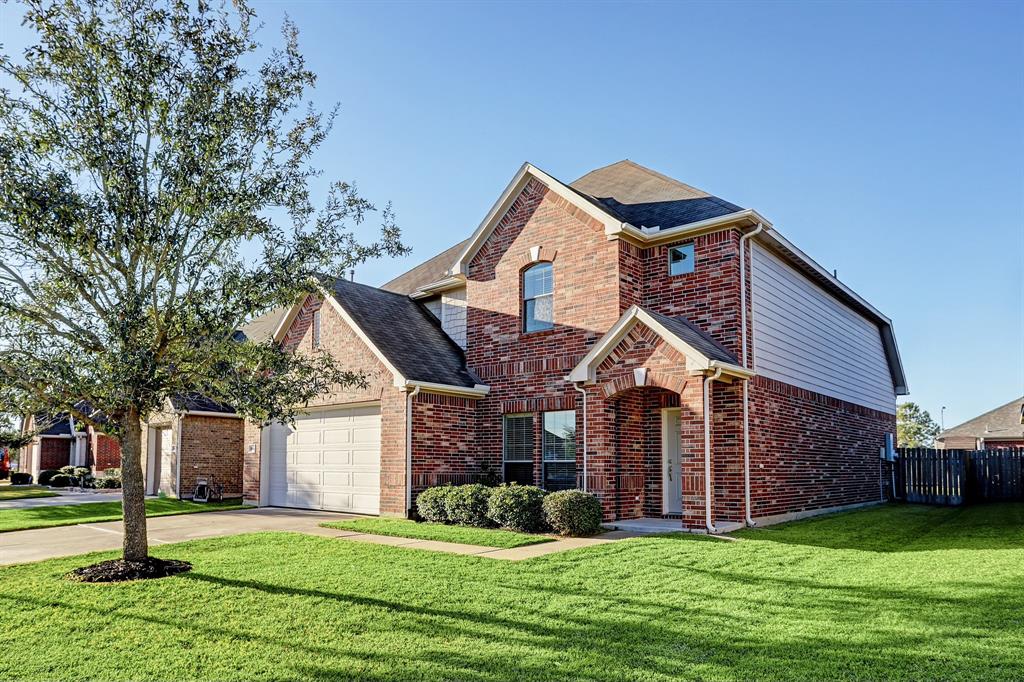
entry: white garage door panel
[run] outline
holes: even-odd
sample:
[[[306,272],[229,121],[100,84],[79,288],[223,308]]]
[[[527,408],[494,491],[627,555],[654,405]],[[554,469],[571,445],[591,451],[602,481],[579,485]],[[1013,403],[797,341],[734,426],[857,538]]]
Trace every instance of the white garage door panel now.
[[[379,514],[380,480],[380,406],[360,406],[314,412],[298,417],[294,427],[279,425],[272,427],[269,443],[270,453],[269,475],[270,505]]]

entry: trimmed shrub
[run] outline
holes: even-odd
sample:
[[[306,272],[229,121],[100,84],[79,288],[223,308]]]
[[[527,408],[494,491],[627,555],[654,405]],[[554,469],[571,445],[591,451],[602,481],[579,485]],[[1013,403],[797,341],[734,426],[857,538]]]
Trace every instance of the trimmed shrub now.
[[[67,465],[69,466],[64,466],[59,469],[59,473],[63,474],[69,477],[74,476],[75,474],[76,467],[71,465]]]
[[[492,490],[488,506],[488,517],[500,527],[522,532],[537,532],[545,529],[543,510],[543,502],[546,492],[537,487],[512,483],[504,484]]]
[[[602,512],[600,501],[592,494],[579,490],[564,490],[548,494],[543,501],[543,509],[545,520],[558,535],[578,537],[593,535],[601,530]]]
[[[493,525],[487,515],[489,502],[493,488],[480,484],[470,484],[453,487],[444,498],[444,503],[449,523],[464,525],[484,527]]]
[[[99,477],[94,480],[94,487],[98,489],[120,489],[122,486],[122,482],[120,477],[110,476],[106,476],[102,477]]]
[[[39,485],[49,485],[51,480],[53,476],[61,474],[62,472],[58,470],[44,470],[39,473],[38,480]]]
[[[72,485],[72,477],[62,473],[58,473],[50,478],[49,485],[50,487],[61,488]]]
[[[429,522],[442,523],[449,523],[446,501],[447,497],[453,486],[445,485],[428,488],[417,496],[416,504],[418,516]]]
[[[23,472],[13,472],[10,476],[12,485],[27,485],[32,483],[32,478],[31,474]]]

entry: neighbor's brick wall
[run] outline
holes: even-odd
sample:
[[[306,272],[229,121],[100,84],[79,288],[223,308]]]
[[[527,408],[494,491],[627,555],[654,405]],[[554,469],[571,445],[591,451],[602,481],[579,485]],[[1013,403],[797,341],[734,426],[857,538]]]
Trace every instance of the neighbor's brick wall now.
[[[40,437],[40,471],[47,470],[58,469],[64,466],[68,466],[70,461],[70,454],[73,440],[68,438]]]
[[[228,498],[242,497],[243,429],[243,419],[233,418],[186,415],[181,421],[179,441],[181,471],[179,497],[190,499],[193,495],[199,477],[213,478],[214,482],[223,486],[223,497]]]
[[[761,377],[755,377],[750,388],[750,412],[752,503],[752,515],[756,517],[818,509],[880,500],[880,449],[886,433],[896,433],[896,416]]]
[[[121,463],[120,445],[115,438],[99,432],[94,429],[90,429],[89,444],[93,470],[99,475],[108,469],[119,468]]]

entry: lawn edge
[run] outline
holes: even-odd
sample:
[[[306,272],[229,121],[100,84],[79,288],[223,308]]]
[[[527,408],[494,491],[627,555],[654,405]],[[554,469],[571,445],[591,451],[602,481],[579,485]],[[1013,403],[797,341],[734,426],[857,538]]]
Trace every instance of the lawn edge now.
[[[123,518],[120,514],[81,520],[70,519],[57,522],[38,525],[27,525],[23,527],[0,529],[0,534],[5,533],[61,527],[73,525],[86,525],[96,523],[105,523],[113,521],[119,521]],[[190,514],[218,512],[223,511],[235,511],[247,508],[241,501],[239,504],[207,509],[194,509],[158,512],[145,515],[149,518]],[[72,505],[53,505],[53,507],[78,507],[90,504],[104,504],[108,502],[94,502],[92,503],[83,503]],[[0,511],[16,511],[10,509]]]
[[[469,545],[491,549],[513,549],[532,546],[556,541],[558,538],[552,536],[523,533],[501,529],[481,528],[470,526],[450,526],[443,524],[428,524],[432,527],[447,528],[466,528],[480,531],[507,534],[513,534],[517,536],[528,536],[530,540],[514,545],[496,545],[465,542],[460,540],[441,537],[424,537],[396,531],[367,530],[356,526],[361,519],[338,521],[329,521],[318,524],[320,527],[338,530],[350,531],[363,534],[405,538],[420,541],[443,542],[454,544]],[[393,519],[397,521],[408,521],[416,523],[406,519]]]

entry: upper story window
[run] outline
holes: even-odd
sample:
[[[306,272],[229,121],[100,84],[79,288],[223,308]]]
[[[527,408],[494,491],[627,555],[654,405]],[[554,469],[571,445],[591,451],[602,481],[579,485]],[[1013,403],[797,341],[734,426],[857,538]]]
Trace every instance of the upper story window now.
[[[670,247],[668,251],[668,258],[669,274],[673,276],[691,273],[694,271],[694,246],[691,242],[690,244],[679,245]]]
[[[553,277],[552,264],[548,262],[535,264],[523,272],[523,332],[530,332],[551,329],[553,325]]]
[[[311,334],[312,342],[312,346],[314,349],[320,347],[321,339],[321,314],[320,310],[316,310],[313,314]]]

